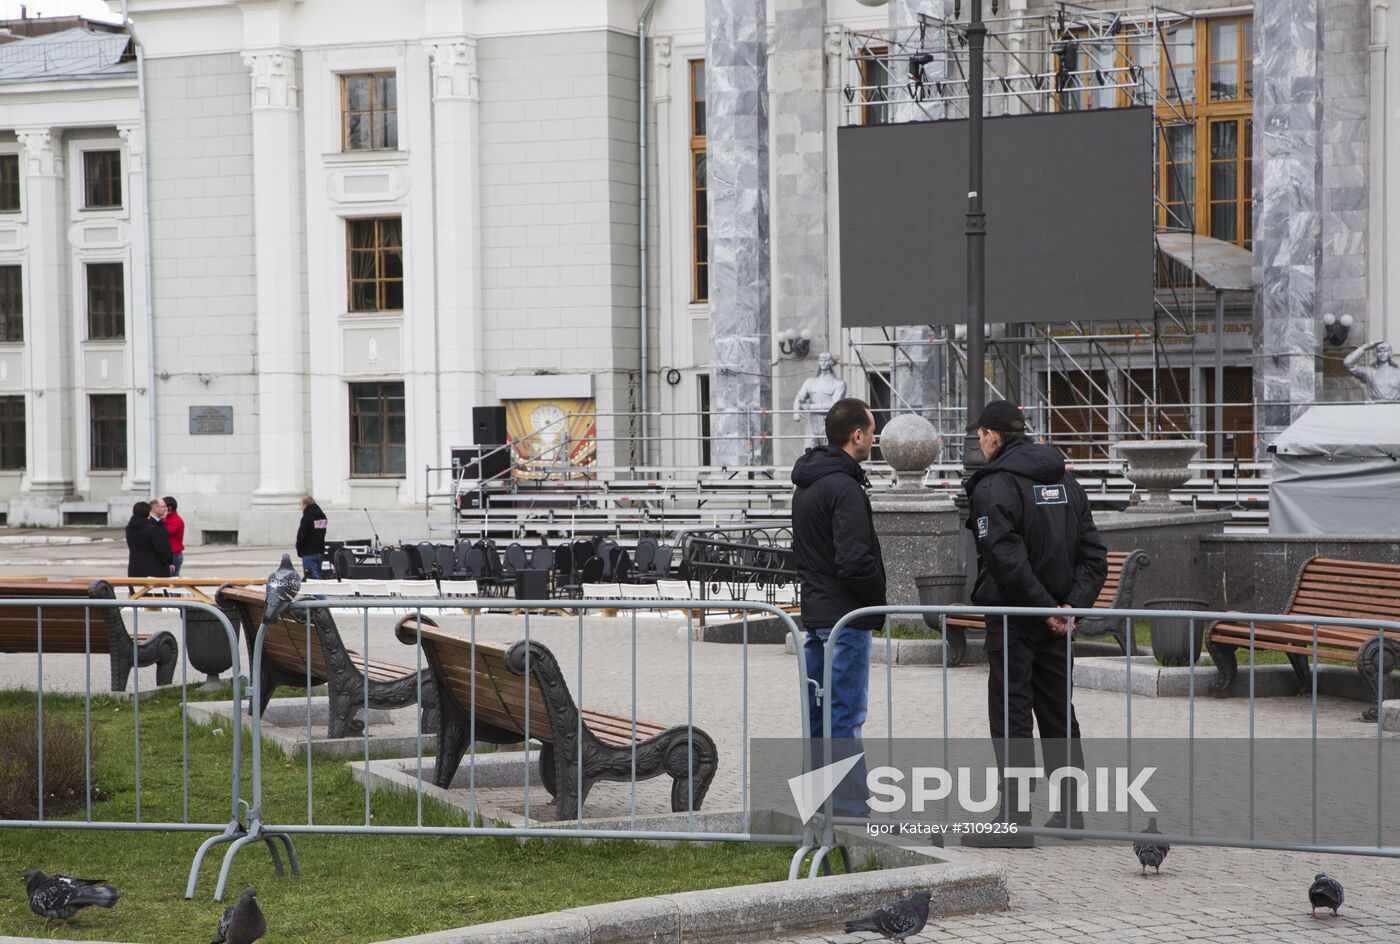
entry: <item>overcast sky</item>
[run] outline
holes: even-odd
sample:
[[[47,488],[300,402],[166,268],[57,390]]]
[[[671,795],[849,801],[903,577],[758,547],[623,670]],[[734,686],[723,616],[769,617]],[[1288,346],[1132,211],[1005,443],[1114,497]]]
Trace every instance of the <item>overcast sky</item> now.
[[[110,4],[97,0],[22,0],[0,0],[0,19],[18,19],[21,15],[21,7],[26,7],[29,16],[53,16],[78,14],[91,18],[112,21],[120,21],[121,0],[114,0]]]

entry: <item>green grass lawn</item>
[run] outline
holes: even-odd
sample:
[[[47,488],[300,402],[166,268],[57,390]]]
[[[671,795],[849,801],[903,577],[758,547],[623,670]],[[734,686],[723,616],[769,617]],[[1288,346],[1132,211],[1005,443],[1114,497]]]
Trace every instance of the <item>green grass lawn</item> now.
[[[590,843],[470,837],[297,836],[302,876],[276,878],[265,846],[246,846],[235,859],[224,904],[213,902],[212,893],[225,846],[215,848],[205,861],[195,900],[182,898],[189,865],[204,834],[0,829],[0,935],[44,937],[43,922],[28,910],[20,873],[28,868],[109,880],[121,890],[121,900],[113,910],[86,909],[65,928],[47,937],[167,944],[210,940],[222,909],[247,885],[255,885],[270,926],[266,941],[354,944],[620,899],[785,878],[791,849],[734,843],[661,847],[624,841]],[[180,701],[176,691],[140,705],[142,818],[148,821],[182,821]],[[110,798],[93,806],[94,820],[129,819],[135,812],[133,711],[131,705],[94,697],[95,780]],[[189,820],[196,822],[227,822],[231,755],[228,733],[190,724]],[[316,823],[363,823],[365,794],[339,759],[312,761]],[[305,822],[306,764],[269,749],[263,752],[264,801],[267,821]],[[374,824],[412,824],[417,816],[415,797],[386,791],[371,795]],[[422,821],[428,825],[467,825],[466,816],[425,798]],[[83,700],[48,696],[44,716],[61,715],[83,725]],[[34,693],[0,692],[0,710],[33,710]],[[251,747],[244,750],[244,798],[251,800]]]

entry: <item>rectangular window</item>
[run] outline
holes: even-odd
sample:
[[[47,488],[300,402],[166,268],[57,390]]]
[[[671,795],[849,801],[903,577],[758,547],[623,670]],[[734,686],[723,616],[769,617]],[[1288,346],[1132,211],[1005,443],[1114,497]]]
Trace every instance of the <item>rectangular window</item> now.
[[[20,342],[24,341],[23,320],[23,303],[21,267],[17,265],[0,266],[0,342]]]
[[[396,76],[394,72],[345,75],[341,76],[343,150],[397,149],[397,132]]]
[[[401,218],[347,220],[348,311],[355,312],[398,311],[403,310],[403,254]]]
[[[127,466],[127,425],[126,396],[122,394],[105,395],[90,395],[90,470],[95,471],[125,470]]]
[[[86,265],[88,332],[88,340],[122,340],[125,336],[124,268],[122,263],[91,263]]]
[[[18,212],[20,208],[20,193],[19,156],[15,154],[0,154],[0,212]]]
[[[698,382],[701,466],[707,466],[711,464],[710,378],[708,373],[700,373],[697,378]]]
[[[692,205],[692,302],[708,302],[708,295],[707,156],[705,100],[705,69],[703,60],[692,60],[690,65]]]
[[[406,470],[406,427],[404,383],[350,383],[350,417],[351,475],[361,477],[403,477]]]
[[[0,396],[0,469],[9,470],[23,470],[26,465],[25,403],[22,396]]]
[[[861,109],[861,123],[867,125],[885,124],[889,122],[889,87],[895,84],[892,79],[887,59],[889,51],[888,46],[864,47],[860,53],[859,66],[861,81],[861,100],[867,104]]]
[[[120,150],[83,151],[84,165],[84,209],[118,208],[122,206],[121,159]]]

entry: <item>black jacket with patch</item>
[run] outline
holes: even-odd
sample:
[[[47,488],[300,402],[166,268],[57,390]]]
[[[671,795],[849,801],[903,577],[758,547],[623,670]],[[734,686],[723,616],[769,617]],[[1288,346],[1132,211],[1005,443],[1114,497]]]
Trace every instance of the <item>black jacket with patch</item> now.
[[[859,464],[840,448],[825,445],[809,449],[795,464],[791,476],[796,487],[792,501],[793,557],[801,585],[801,614],[804,627],[809,630],[830,628],[852,609],[886,604],[886,579],[880,546],[866,489],[870,484]],[[869,616],[848,624],[859,629],[879,629],[883,624],[883,616]]]
[[[313,503],[304,508],[296,539],[296,552],[299,557],[325,555],[325,539],[327,527],[327,517],[318,504]]]
[[[974,534],[978,553],[978,573],[971,601],[988,606],[1092,607],[1107,575],[1106,549],[1096,529],[1084,489],[1066,469],[1063,457],[1053,448],[1018,437],[1001,446],[989,463],[963,483],[972,503],[967,526]]]

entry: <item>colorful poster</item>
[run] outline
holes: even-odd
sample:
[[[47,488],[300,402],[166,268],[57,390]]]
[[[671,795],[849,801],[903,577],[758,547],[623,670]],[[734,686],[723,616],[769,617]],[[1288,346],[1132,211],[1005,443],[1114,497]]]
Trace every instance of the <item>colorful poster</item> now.
[[[593,398],[547,398],[505,401],[508,440],[512,449],[516,477],[523,479],[563,478],[587,478],[591,467],[596,466],[596,406]]]

